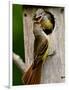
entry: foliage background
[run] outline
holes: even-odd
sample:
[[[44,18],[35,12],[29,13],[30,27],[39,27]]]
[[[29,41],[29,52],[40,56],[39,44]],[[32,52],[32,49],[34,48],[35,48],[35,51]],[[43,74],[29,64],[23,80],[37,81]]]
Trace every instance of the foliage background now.
[[[13,37],[12,41],[13,39],[12,43],[13,41],[13,52],[14,52],[19,55],[20,55],[20,56],[24,61],[25,59],[24,55],[25,57],[24,52],[24,43],[23,30],[23,15],[22,17],[23,10],[23,6],[22,5],[14,4],[12,6],[13,10],[12,8],[13,12],[12,10],[13,14],[12,13],[13,22],[12,20],[13,24],[12,23],[13,27],[12,33]],[[14,62],[13,62],[12,66],[13,64],[12,68],[13,67],[12,71],[13,70],[12,72],[13,76],[12,74],[13,78],[12,76],[13,79],[13,83],[12,81],[13,85],[21,85],[22,84],[21,79],[22,74],[18,67],[16,66]]]

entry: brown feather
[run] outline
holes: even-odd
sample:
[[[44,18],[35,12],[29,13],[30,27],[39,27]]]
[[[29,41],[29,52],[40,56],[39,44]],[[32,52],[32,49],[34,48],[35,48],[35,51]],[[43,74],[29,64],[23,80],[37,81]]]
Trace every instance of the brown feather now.
[[[23,76],[22,80],[23,80],[26,85],[31,84],[39,84],[41,79],[41,72],[42,64],[43,62],[42,57],[47,49],[48,47],[48,42],[46,38],[40,45],[38,48],[36,56],[34,58],[34,62],[33,63],[27,71]]]
[[[35,65],[37,66],[33,69],[34,64],[32,64],[30,68],[28,70],[24,75],[22,79],[23,81],[24,79],[24,82],[26,85],[31,84],[39,84],[40,83],[41,75],[42,62],[42,60],[37,64],[39,65]]]

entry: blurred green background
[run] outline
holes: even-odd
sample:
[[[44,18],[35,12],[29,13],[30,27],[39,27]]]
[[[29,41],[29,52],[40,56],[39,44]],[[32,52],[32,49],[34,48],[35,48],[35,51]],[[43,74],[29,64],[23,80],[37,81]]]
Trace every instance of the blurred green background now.
[[[25,60],[24,47],[24,43],[23,30],[23,14],[22,16],[23,10],[23,6],[22,5],[14,4],[12,6],[13,10],[12,8],[13,11],[12,12],[13,23],[12,21],[13,28],[12,33],[13,37],[12,41],[13,39],[12,43],[13,41],[13,52],[14,52],[19,55],[20,55],[20,57],[24,60]],[[13,76],[12,74],[13,78],[12,76],[13,80],[12,81],[14,82],[12,82],[14,86],[15,85],[21,85],[22,84],[21,80],[22,74],[20,70],[17,66],[18,65],[15,65],[14,61],[12,65],[14,65],[11,67],[13,67],[12,71],[13,70],[12,72]]]

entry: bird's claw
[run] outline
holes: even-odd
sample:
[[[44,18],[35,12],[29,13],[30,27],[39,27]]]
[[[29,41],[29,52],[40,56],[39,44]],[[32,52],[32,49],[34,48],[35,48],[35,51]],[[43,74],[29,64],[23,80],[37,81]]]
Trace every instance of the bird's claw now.
[[[55,49],[51,54],[48,54],[48,56],[54,56],[56,53]]]

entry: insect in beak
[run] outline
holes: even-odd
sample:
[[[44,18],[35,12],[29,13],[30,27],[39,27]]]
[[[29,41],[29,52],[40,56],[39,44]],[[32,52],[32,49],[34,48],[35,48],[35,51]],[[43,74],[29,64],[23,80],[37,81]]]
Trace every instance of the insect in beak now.
[[[35,23],[40,23],[40,22],[42,18],[43,17],[34,15],[33,19]]]

